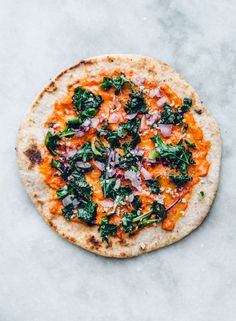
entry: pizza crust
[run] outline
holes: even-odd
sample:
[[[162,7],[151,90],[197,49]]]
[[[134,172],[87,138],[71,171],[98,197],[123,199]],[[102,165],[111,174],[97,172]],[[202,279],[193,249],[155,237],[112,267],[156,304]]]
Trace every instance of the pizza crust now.
[[[193,88],[174,70],[166,64],[148,57],[133,55],[111,55],[91,58],[82,61],[78,64],[65,70],[46,86],[36,99],[29,113],[18,131],[16,150],[19,172],[26,190],[39,212],[50,227],[67,240],[85,249],[100,255],[121,258],[131,257],[169,245],[185,237],[200,225],[207,215],[216,194],[219,178],[221,155],[221,140],[219,128],[215,120],[200,100]],[[122,71],[132,70],[139,75],[150,80],[160,80],[166,82],[178,94],[180,98],[189,97],[193,98],[194,106],[191,110],[198,124],[202,129],[206,139],[211,142],[211,148],[207,157],[211,164],[208,175],[202,179],[195,187],[184,218],[179,220],[172,232],[165,231],[159,226],[146,228],[137,235],[120,240],[111,236],[109,244],[102,241],[97,227],[87,227],[80,224],[69,222],[62,216],[52,215],[49,210],[49,204],[50,188],[45,183],[39,171],[38,165],[41,161],[40,147],[45,137],[44,123],[52,112],[54,108],[54,102],[67,94],[68,87],[80,78],[94,75],[103,70],[112,70],[119,67]],[[200,202],[197,195],[200,190],[206,191],[204,199]],[[195,111],[201,111],[201,115]]]

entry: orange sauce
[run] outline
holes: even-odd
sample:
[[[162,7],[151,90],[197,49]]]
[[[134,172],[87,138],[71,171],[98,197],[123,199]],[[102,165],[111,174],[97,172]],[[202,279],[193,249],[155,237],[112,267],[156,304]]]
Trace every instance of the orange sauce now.
[[[145,148],[144,157],[148,157],[149,152],[155,148],[154,144],[151,138],[154,134],[159,134],[165,143],[172,144],[177,144],[181,137],[189,140],[196,145],[196,150],[191,149],[195,164],[188,167],[188,174],[194,178],[178,191],[172,181],[167,176],[171,169],[160,164],[145,165],[153,179],[160,175],[159,185],[164,189],[162,193],[164,196],[164,204],[167,209],[180,196],[183,200],[176,204],[172,209],[168,211],[168,216],[162,223],[162,228],[168,231],[172,231],[176,223],[182,216],[188,205],[194,185],[199,182],[200,177],[206,176],[208,172],[210,164],[207,159],[207,155],[210,148],[210,143],[204,139],[202,130],[198,127],[193,115],[189,112],[184,113],[184,124],[188,124],[188,129],[186,134],[182,134],[180,126],[173,125],[172,135],[168,138],[164,138],[158,129],[147,130],[141,137],[138,147]],[[109,125],[109,129],[116,130],[119,124],[126,121],[126,113],[124,109],[125,104],[129,98],[130,88],[126,84],[120,95],[114,96],[114,88],[107,91],[101,90],[99,87],[102,82],[104,76],[112,77],[118,75],[121,70],[116,70],[113,72],[104,72],[97,75],[96,78],[86,79],[82,79],[68,90],[68,94],[60,100],[55,102],[54,110],[45,124],[45,128],[52,126],[57,131],[65,129],[67,120],[77,117],[72,105],[72,99],[74,88],[79,85],[91,91],[96,95],[100,94],[104,100],[94,118],[108,120],[114,108],[113,98],[115,98],[117,102],[121,104],[120,110],[114,112],[119,115],[119,122]],[[50,208],[51,213],[55,215],[62,215],[62,202],[56,198],[56,190],[66,184],[61,177],[57,175],[57,170],[50,166],[52,156],[43,145],[43,160],[40,169],[45,181],[52,188],[52,204]],[[97,211],[97,223],[99,224],[103,216],[109,214],[103,208],[100,201],[105,200],[104,198],[99,180],[101,172],[95,165],[93,170],[85,174],[86,181],[93,187],[93,201],[98,204]],[[159,84],[145,80],[144,87],[148,89],[152,89],[160,85],[162,96],[166,96],[173,107],[176,108],[182,105],[182,101],[172,89],[166,84]],[[96,138],[96,130],[92,128],[82,137],[78,138],[74,137],[62,139],[69,149],[80,148],[86,141],[90,141]],[[149,210],[150,206],[157,197],[155,194],[146,194],[138,193],[143,203],[142,212]],[[162,110],[157,103],[158,98],[151,98],[147,95],[144,95],[150,111]],[[127,205],[120,208],[120,215],[125,212],[129,212],[133,207]],[[119,215],[116,215],[110,220],[119,224],[120,220]],[[131,79],[133,72],[126,73],[126,77]],[[116,150],[121,156],[123,151],[117,148]],[[144,190],[149,191],[144,183],[142,186]],[[122,237],[122,233],[119,229],[118,237]],[[81,224],[81,223],[77,218],[72,220]],[[129,184],[129,181],[123,180],[122,183]],[[97,127],[99,129],[103,124],[99,123]],[[107,145],[105,138],[102,142]],[[137,117],[141,118],[142,114]],[[93,166],[93,159],[91,163]]]

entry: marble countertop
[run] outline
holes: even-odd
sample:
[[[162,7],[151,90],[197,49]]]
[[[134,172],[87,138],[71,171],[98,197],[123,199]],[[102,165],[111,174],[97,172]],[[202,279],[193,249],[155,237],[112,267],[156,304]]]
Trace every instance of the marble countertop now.
[[[234,321],[236,317],[236,175],[235,171],[236,155],[235,141],[236,133],[236,45],[235,37],[236,23],[236,2],[232,0],[191,0],[160,1],[150,0],[105,1],[95,0],[51,0],[33,1],[1,0],[0,5],[0,76],[0,148],[1,188],[0,197],[1,211],[0,234],[0,321],[56,321],[61,320],[108,321],[150,321],[154,320],[167,321]],[[135,53],[153,56],[165,61],[178,70],[196,89],[220,124],[223,140],[223,161],[219,191],[209,216],[201,227],[184,240],[164,249],[132,259],[122,260],[108,259],[89,253],[66,242],[48,228],[36,211],[23,189],[17,173],[14,148],[17,130],[24,115],[38,91],[58,72],[83,58],[106,53]]]

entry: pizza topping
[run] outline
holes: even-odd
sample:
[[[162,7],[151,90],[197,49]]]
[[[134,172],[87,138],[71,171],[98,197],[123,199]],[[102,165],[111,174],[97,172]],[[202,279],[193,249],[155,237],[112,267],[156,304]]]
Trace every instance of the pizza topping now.
[[[104,77],[103,80],[102,84],[100,86],[101,90],[102,89],[108,90],[113,87],[115,88],[115,93],[116,95],[120,94],[125,84],[129,84],[130,87],[133,93],[134,89],[134,84],[124,76],[126,75],[122,73],[120,73],[119,76],[111,78],[107,77]]]
[[[146,100],[144,97],[142,92],[135,92],[137,93],[133,93],[129,94],[130,99],[127,101],[125,110],[127,114],[132,114],[134,113],[143,114],[147,113],[148,109],[146,102]]]
[[[159,124],[158,127],[160,129],[161,133],[163,136],[164,137],[166,138],[171,136],[172,129],[172,125],[165,125],[167,124],[163,125],[165,124]]]
[[[55,191],[52,197],[55,203],[52,211],[58,215],[64,215],[65,219],[90,226],[98,225],[103,240],[108,242],[110,236],[124,237],[128,234],[138,233],[139,230],[162,222],[162,228],[168,231],[172,230],[187,208],[193,186],[199,181],[199,177],[207,174],[209,163],[206,158],[209,147],[209,143],[204,140],[201,130],[196,124],[192,115],[189,111],[193,103],[191,98],[180,99],[167,84],[162,84],[155,82],[150,82],[130,72],[126,75],[118,70],[113,73],[99,74],[97,78],[80,80],[80,84],[69,89],[68,96],[55,104],[55,109],[45,125],[48,129],[45,140],[46,149],[42,158],[41,171],[50,187]],[[198,195],[204,198],[204,192]]]

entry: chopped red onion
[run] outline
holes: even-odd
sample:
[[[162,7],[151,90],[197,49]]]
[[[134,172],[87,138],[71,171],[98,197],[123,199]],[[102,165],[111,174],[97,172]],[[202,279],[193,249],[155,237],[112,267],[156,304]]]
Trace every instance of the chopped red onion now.
[[[150,126],[154,124],[158,119],[160,116],[160,112],[159,111],[155,111],[151,116],[149,120],[149,124]]]
[[[115,113],[114,113],[109,117],[109,121],[112,125],[112,123],[117,123],[120,119],[121,121],[121,116],[119,114]]]
[[[140,171],[143,175],[146,181],[147,180],[152,179],[152,178],[149,172],[143,167],[141,167]]]
[[[141,120],[140,129],[141,131],[145,131],[143,130],[147,129],[147,124],[145,115],[143,115]]]
[[[137,115],[137,113],[132,113],[134,114],[129,114],[125,117],[129,120],[130,120],[136,117]]]
[[[163,195],[157,195],[157,200],[160,204],[164,204],[164,200],[165,196]]]
[[[164,137],[170,137],[170,136],[172,132],[172,125],[166,124],[159,124],[158,127],[160,129],[161,133]]]
[[[69,151],[66,156],[69,158],[69,157],[73,157],[77,152],[79,150],[75,149],[73,149]]]
[[[160,95],[160,89],[158,86],[157,88],[151,89],[149,93],[149,96],[152,98],[161,96]]]
[[[130,151],[130,153],[134,156],[143,156],[144,152],[144,150],[138,147],[136,147],[136,148]]]
[[[87,169],[85,168],[90,168],[91,166],[89,162],[84,162],[86,163],[79,161],[78,161],[74,164],[77,166],[81,168]]]
[[[134,199],[134,196],[135,195],[131,194],[128,196],[128,199],[131,203]]]
[[[104,120],[104,117],[102,115],[99,119],[99,121],[101,124]]]
[[[114,155],[114,165],[118,164],[119,162],[119,158],[120,158],[118,153],[115,152]]]
[[[107,174],[109,178],[114,176],[116,172],[117,171],[113,168],[111,168],[107,170]]]
[[[99,122],[99,119],[95,118],[94,117],[91,121],[91,126],[92,128],[96,128]]]
[[[62,202],[64,206],[66,206],[72,203],[73,202],[70,195],[66,196],[65,198],[63,198]]]
[[[165,97],[160,98],[157,102],[157,104],[161,107],[163,107],[167,102],[168,104],[168,99]]]
[[[139,190],[141,187],[141,180],[139,176],[139,173],[136,173],[130,170],[126,170],[128,171],[125,171],[125,179],[130,180],[131,183],[133,187],[134,187]]]
[[[121,184],[121,180],[119,179],[117,179],[115,185],[114,186],[114,190],[120,189],[119,188]]]
[[[160,162],[160,161],[148,159],[147,158],[143,158],[142,161],[142,162],[152,164],[156,164]]]
[[[85,132],[80,130],[76,130],[76,132],[74,136],[75,137],[79,137],[79,138],[84,136],[85,134]]]
[[[146,79],[133,75],[131,79],[134,84],[136,85],[140,85],[144,84],[145,80]]]
[[[114,96],[112,101],[114,105],[116,108],[117,111],[121,106],[121,104],[117,101],[115,97]]]
[[[102,201],[100,202],[103,207],[108,208],[112,208],[114,206],[114,202],[112,201]]]
[[[105,169],[105,164],[101,163],[103,162],[96,161],[94,162],[97,168],[102,171]]]
[[[91,122],[91,120],[90,119],[86,119],[82,124],[81,126],[86,127],[90,126]]]

